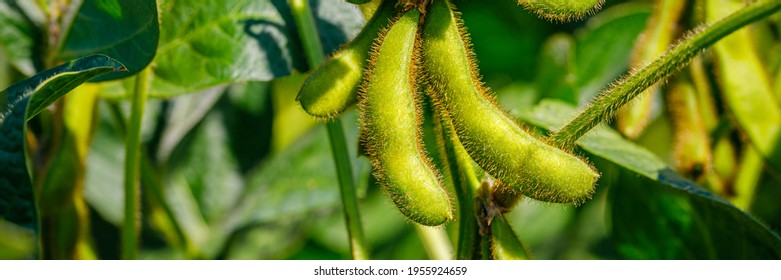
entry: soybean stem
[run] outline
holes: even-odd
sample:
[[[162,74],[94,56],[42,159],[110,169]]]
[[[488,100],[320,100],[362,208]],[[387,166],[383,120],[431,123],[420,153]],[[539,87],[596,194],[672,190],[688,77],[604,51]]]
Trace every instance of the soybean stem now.
[[[140,134],[142,121],[149,83],[149,68],[146,68],[136,75],[135,87],[133,92],[132,99],[130,120],[126,135],[125,147],[124,190],[124,220],[121,235],[121,253],[123,259],[136,259],[138,246],[137,242],[138,238],[138,229],[140,216],[139,205],[139,198],[140,194],[139,187]]]
[[[479,234],[479,230],[475,207],[475,199],[477,192],[480,188],[480,184],[474,171],[471,159],[461,145],[454,133],[455,133],[451,123],[443,114],[434,112],[436,116],[435,120],[438,124],[441,144],[444,150],[443,156],[450,172],[459,206],[458,231],[458,235],[456,259],[463,260],[475,259],[480,254],[481,238]]]
[[[559,147],[568,148],[573,146],[577,140],[601,122],[611,119],[618,110],[652,85],[668,78],[686,66],[699,52],[740,28],[763,18],[770,16],[781,8],[781,0],[766,0],[751,5],[719,21],[686,39],[647,66],[638,71],[631,73],[625,78],[602,93],[577,116],[562,128],[550,136],[551,142]]]
[[[175,216],[171,207],[166,198],[162,183],[159,176],[155,171],[151,160],[148,155],[142,153],[140,156],[140,181],[146,190],[151,191],[151,197],[157,201],[163,209],[164,213],[171,224],[183,250],[189,256],[193,256],[198,254],[190,243],[184,231]],[[121,137],[126,138],[127,132],[127,126],[123,115],[117,103],[112,102],[108,102],[110,113],[117,126],[117,132]],[[144,151],[143,145],[140,145],[140,151]]]
[[[415,228],[422,241],[424,248],[432,260],[453,260],[453,249],[444,227],[427,227],[419,224],[415,224]]]
[[[358,202],[349,154],[342,125],[341,119],[336,118],[326,123],[332,151],[335,161],[347,228],[352,258],[357,260],[369,258],[367,242],[364,235],[358,207]],[[307,0],[291,0],[290,5],[304,49],[309,66],[314,67],[323,61],[325,57],[312,14]]]

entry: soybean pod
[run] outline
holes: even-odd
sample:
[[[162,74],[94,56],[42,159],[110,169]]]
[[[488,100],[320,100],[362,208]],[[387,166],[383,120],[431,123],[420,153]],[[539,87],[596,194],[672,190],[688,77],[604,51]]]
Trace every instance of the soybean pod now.
[[[578,20],[594,13],[599,10],[604,2],[604,0],[519,0],[518,3],[536,14],[541,18],[551,21],[565,22],[569,21]]]
[[[370,70],[365,79],[359,99],[360,119],[366,152],[370,155],[375,176],[380,184],[388,193],[399,210],[407,217],[413,221],[423,225],[434,226],[453,219],[450,199],[441,184],[440,178],[423,149],[421,132],[422,114],[418,103],[416,81],[419,56],[416,52],[416,41],[420,12],[414,8],[403,15],[376,41],[371,55]]]
[[[331,57],[320,65],[307,79],[298,94],[296,98],[307,113],[317,118],[326,119],[336,116],[356,102],[356,97],[373,42],[377,37],[381,30],[387,26],[396,11],[395,5],[396,1],[390,0],[384,0],[370,19],[356,37]]]
[[[526,196],[539,200],[558,203],[582,203],[591,196],[595,182],[599,176],[591,166],[579,158],[539,140],[520,127],[507,113],[497,106],[487,92],[480,80],[469,42],[461,25],[458,13],[454,11],[446,0],[434,0],[429,8],[423,26],[422,37],[423,66],[427,75],[428,93],[436,105],[445,108],[455,128],[456,134],[470,156],[485,170],[492,176],[516,189]]]

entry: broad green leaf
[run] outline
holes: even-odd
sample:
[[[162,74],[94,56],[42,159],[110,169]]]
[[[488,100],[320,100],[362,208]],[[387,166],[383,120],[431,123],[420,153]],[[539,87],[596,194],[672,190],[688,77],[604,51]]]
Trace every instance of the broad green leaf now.
[[[633,46],[637,37],[644,29],[651,10],[649,5],[642,3],[628,3],[614,6],[599,13],[588,20],[586,28],[579,30],[576,34],[577,47],[576,52],[576,63],[577,83],[580,87],[579,98],[579,105],[588,102],[607,85],[611,83],[627,70]]]
[[[79,85],[93,78],[106,73],[124,70],[124,66],[116,60],[103,55],[93,55],[71,61],[40,73],[30,78],[14,84],[0,93],[0,168],[0,213],[0,217],[26,228],[38,232],[38,219],[31,182],[27,169],[25,154],[25,140],[26,121],[36,115],[58,99]]]
[[[102,53],[123,62],[127,68],[128,72],[119,72],[101,76],[96,81],[112,80],[131,76],[146,67],[153,59],[158,46],[159,30],[157,7],[156,0],[136,0],[132,1],[116,0],[109,0],[91,1],[83,1],[69,29],[60,53],[61,59],[70,59],[91,54]]]
[[[684,179],[649,151],[626,140],[613,130],[603,125],[588,133],[577,142],[583,149],[593,155],[610,161],[625,169],[644,178],[641,182],[634,184],[623,181],[615,190],[622,195],[615,194],[613,206],[613,229],[619,237],[629,237],[622,240],[629,242],[621,250],[630,257],[643,258],[750,259],[781,258],[781,240],[778,235],[752,217],[721,198]],[[556,101],[543,101],[534,109],[521,114],[522,119],[540,127],[551,130],[561,127],[577,111],[570,106]],[[681,241],[674,246],[662,243],[669,240]]]
[[[26,75],[30,76],[35,73],[35,68],[33,64],[33,54],[34,38],[40,32],[31,21],[25,17],[22,10],[16,1],[4,1],[0,3],[0,48],[6,55],[11,63],[21,72]]]
[[[304,71],[305,62],[291,12],[286,1],[274,0],[203,1],[197,0],[177,0],[161,7],[161,37],[154,70],[155,77],[151,91],[151,95],[164,97],[190,93],[221,84],[250,81],[268,81],[275,78],[288,75],[295,70]],[[314,0],[312,6],[325,53],[330,53],[358,32],[364,19],[356,7],[341,0]]]

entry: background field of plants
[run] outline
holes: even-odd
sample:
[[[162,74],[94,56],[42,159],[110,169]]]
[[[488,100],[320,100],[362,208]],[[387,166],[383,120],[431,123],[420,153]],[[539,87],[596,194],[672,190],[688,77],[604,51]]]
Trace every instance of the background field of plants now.
[[[347,259],[351,258],[332,152],[324,125],[306,114],[294,99],[310,70],[288,1],[282,0],[201,1],[197,0],[7,0],[0,2],[0,89],[67,61],[94,54],[104,54],[122,63],[127,70],[103,75],[79,87],[30,120],[25,136],[28,167],[41,221],[37,229],[0,218],[0,259],[48,258],[63,259],[121,259],[120,238],[124,220],[126,144],[139,103],[132,105],[137,84],[149,83],[141,121],[138,259]],[[722,93],[730,64],[718,64],[709,48],[700,57],[715,106],[717,125],[708,131],[711,168],[695,174],[676,171],[675,122],[664,102],[664,86],[652,106],[647,128],[634,140],[626,139],[609,124],[600,126],[579,141],[577,153],[590,160],[602,175],[592,199],[579,207],[524,200],[505,216],[535,259],[781,259],[781,169],[757,151]],[[553,23],[539,19],[512,0],[455,0],[471,37],[483,79],[510,114],[543,134],[562,125],[598,93],[630,70],[636,41],[647,25],[655,2],[608,0],[597,14],[573,23]],[[358,118],[353,108],[342,117],[358,190],[360,214],[372,259],[425,259],[437,257],[437,250],[453,250],[458,235],[455,221],[437,229],[424,229],[407,222],[373,180],[368,159],[357,155]],[[769,83],[776,110],[781,111],[781,16],[777,14],[742,29],[750,33],[751,49],[764,72],[740,75],[748,85],[762,74]],[[325,53],[331,53],[361,30],[365,11],[342,0],[311,0],[311,6]],[[700,25],[691,0],[680,21],[682,32]],[[432,122],[425,122],[427,150],[439,165]],[[14,203],[5,189],[3,203]],[[0,150],[0,157],[11,157],[7,151]]]

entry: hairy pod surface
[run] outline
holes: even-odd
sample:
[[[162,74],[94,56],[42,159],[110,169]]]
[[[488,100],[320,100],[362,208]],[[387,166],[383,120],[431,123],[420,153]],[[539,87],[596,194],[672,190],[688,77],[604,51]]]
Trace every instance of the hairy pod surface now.
[[[604,0],[519,0],[518,3],[527,9],[532,11],[539,17],[550,21],[559,22],[566,22],[578,20],[593,14],[599,10],[604,2]]]
[[[423,66],[427,75],[428,91],[436,106],[442,106],[447,112],[455,128],[456,134],[471,157],[485,170],[494,177],[518,190],[526,196],[539,200],[558,203],[581,203],[590,197],[593,192],[595,182],[599,175],[591,166],[577,157],[543,142],[528,133],[492,101],[479,79],[468,39],[462,29],[458,15],[446,0],[439,0],[432,3],[428,10],[422,33]]]
[[[356,37],[335,54],[319,66],[307,79],[298,94],[297,99],[305,111],[316,118],[324,119],[333,118],[355,103],[360,84],[373,42],[377,37],[381,30],[387,26],[396,11],[394,0],[384,0],[370,19]]]
[[[434,170],[422,147],[420,126],[422,119],[417,96],[416,78],[419,56],[416,52],[416,41],[420,13],[416,8],[403,15],[376,41],[371,54],[370,71],[363,84],[359,103],[361,114],[362,137],[367,151],[371,158],[377,180],[390,195],[398,209],[412,221],[429,226],[439,225],[453,218],[449,197],[441,185],[439,174]]]

